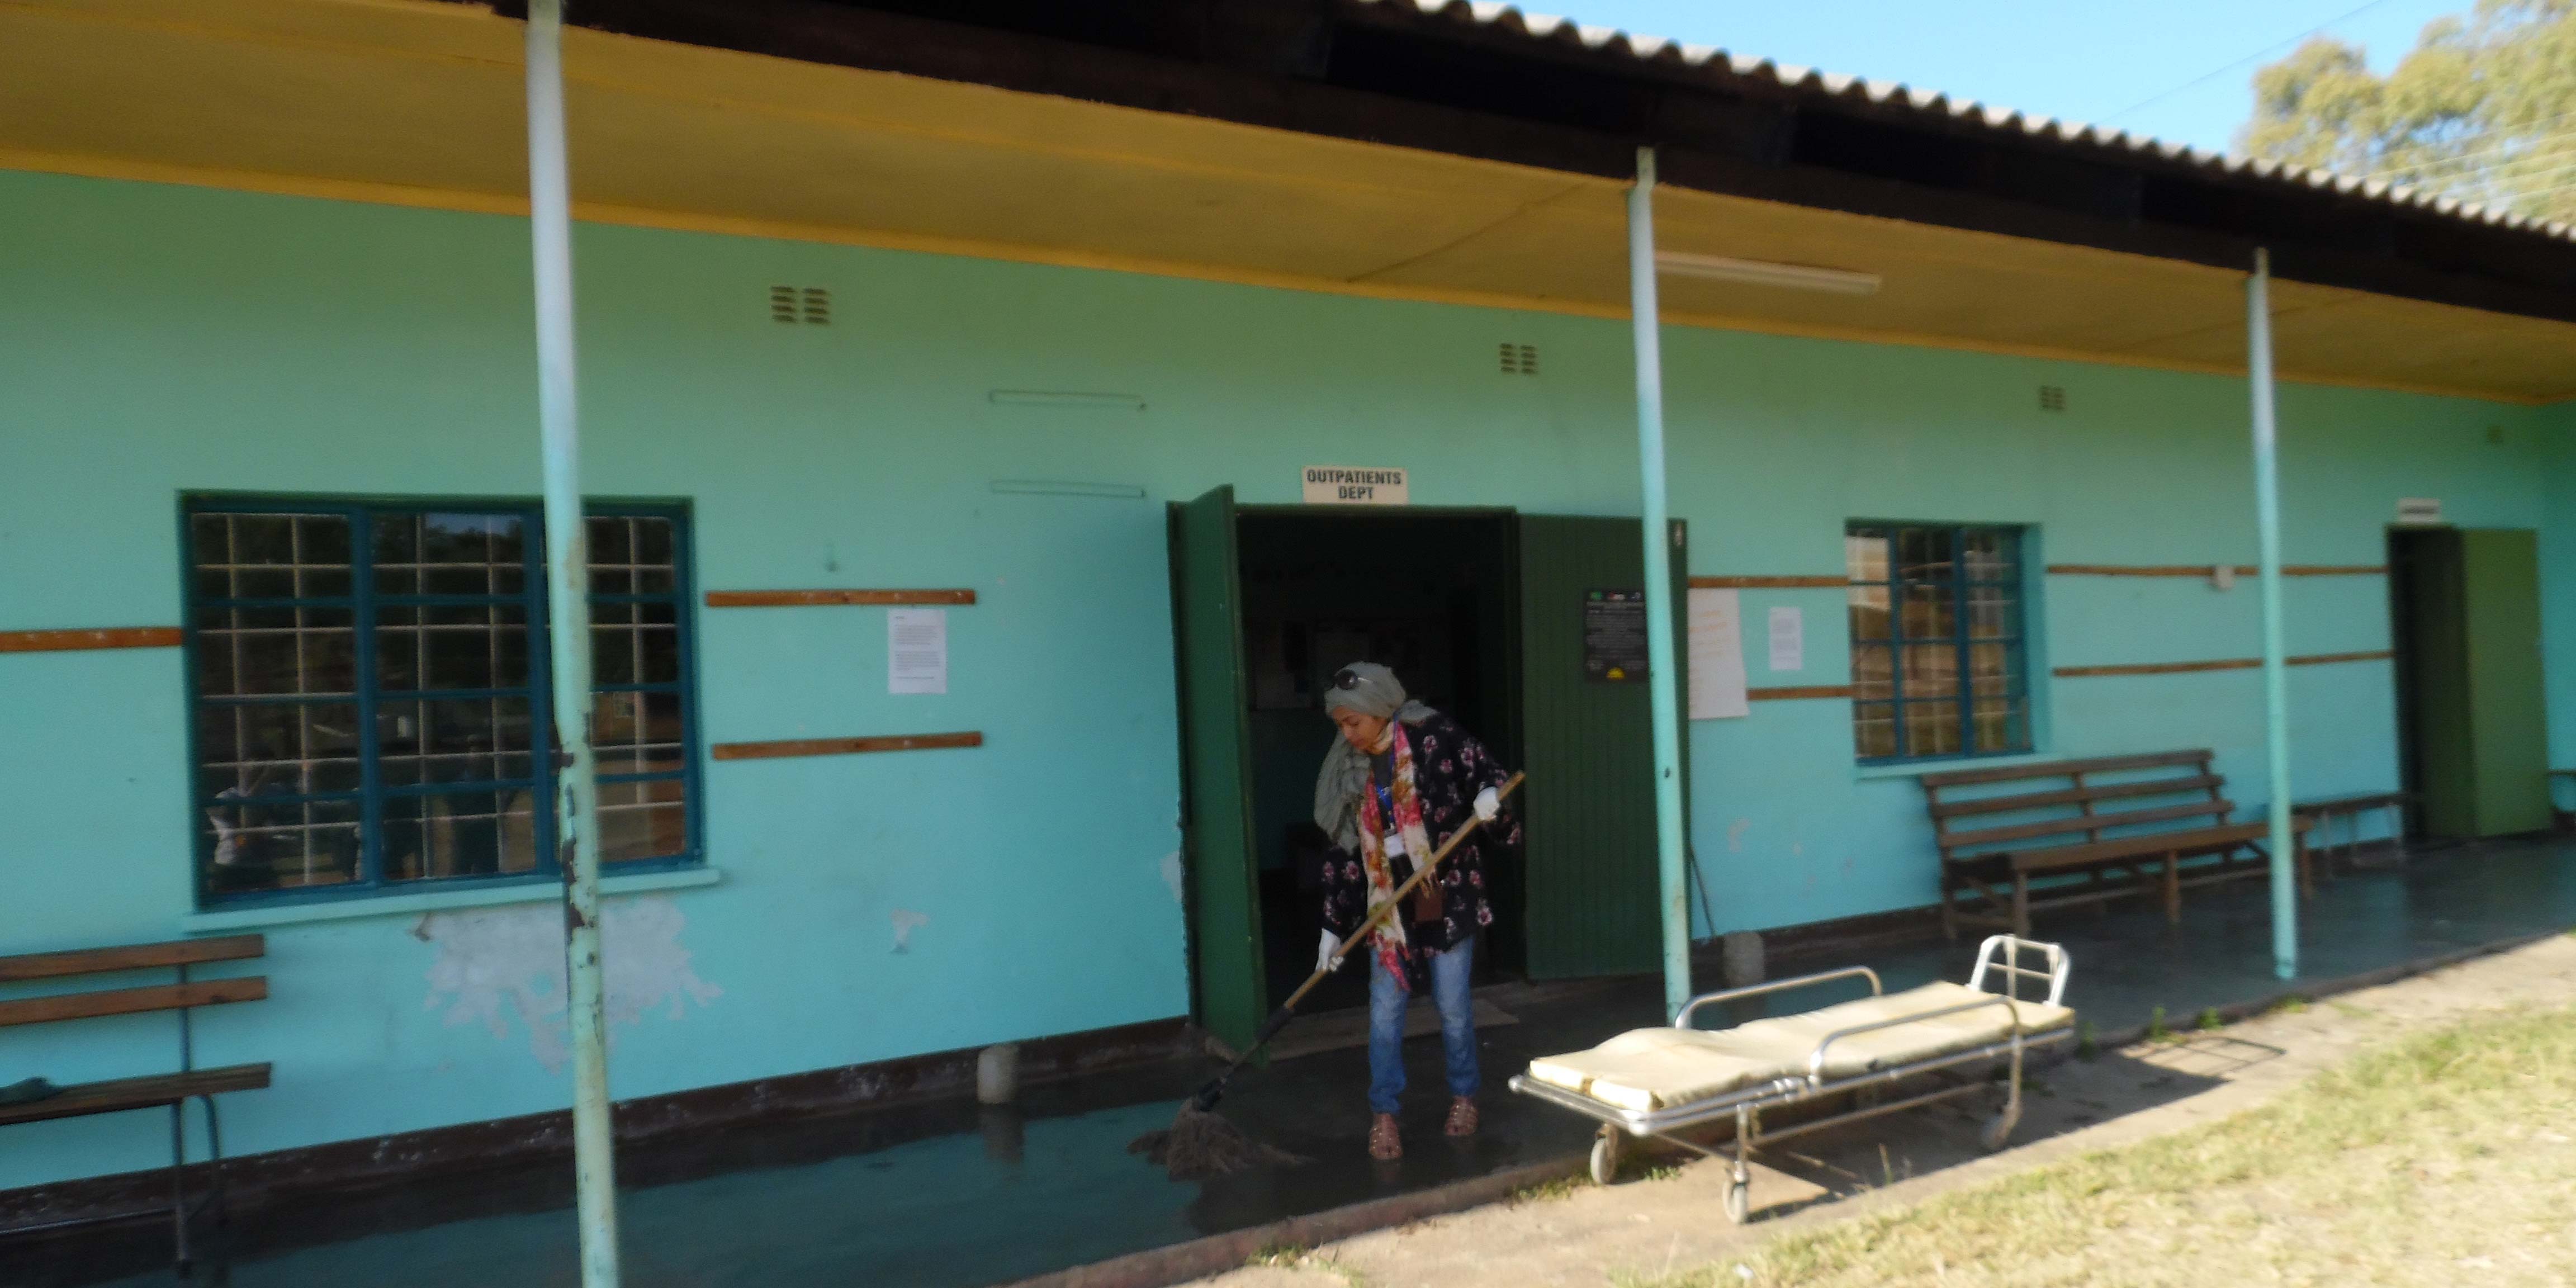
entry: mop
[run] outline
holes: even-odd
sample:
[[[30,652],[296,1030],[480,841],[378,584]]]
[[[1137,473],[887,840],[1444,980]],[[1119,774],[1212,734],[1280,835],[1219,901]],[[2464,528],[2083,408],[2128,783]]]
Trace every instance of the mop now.
[[[1181,1181],[1205,1179],[1268,1165],[1290,1165],[1308,1161],[1247,1137],[1213,1110],[1233,1076],[1274,1038],[1293,1017],[1295,1007],[1355,948],[1363,943],[1483,820],[1472,818],[1446,841],[1386,901],[1375,906],[1357,929],[1336,948],[1330,964],[1319,967],[1257,1030],[1251,1044],[1181,1106],[1171,1129],[1146,1133],[1131,1142],[1127,1149],[1166,1169],[1172,1180]],[[1516,773],[1498,790],[1498,797],[1508,797],[1524,780]]]

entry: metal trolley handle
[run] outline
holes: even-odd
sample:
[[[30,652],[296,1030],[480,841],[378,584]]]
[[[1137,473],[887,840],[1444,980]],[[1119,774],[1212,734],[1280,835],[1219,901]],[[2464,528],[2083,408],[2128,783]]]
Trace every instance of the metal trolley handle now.
[[[1980,1010],[1999,1005],[2007,1009],[2012,1021],[2011,1039],[2018,1046],[2026,1032],[2018,1013],[2018,1006],[2014,999],[2001,995],[1992,995],[1982,999],[1834,1031],[1819,1041],[1808,1059],[1808,1080],[1811,1085],[1822,1082],[1822,1070],[1830,1047],[1837,1041],[1872,1032],[1896,1028],[1922,1021]]]
[[[1867,978],[1872,996],[1883,996],[1883,988],[1878,975],[1867,966],[1853,966],[1789,979],[1725,990],[1694,997],[1686,1003],[1672,1023],[1673,1028],[1689,1029],[1695,1010],[1705,1005],[1763,995],[1850,978]]]

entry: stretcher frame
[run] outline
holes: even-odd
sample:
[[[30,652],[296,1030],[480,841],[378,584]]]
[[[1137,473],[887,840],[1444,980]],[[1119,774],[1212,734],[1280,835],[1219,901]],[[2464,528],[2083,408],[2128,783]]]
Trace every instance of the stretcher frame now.
[[[1729,1220],[1741,1224],[1749,1213],[1750,1159],[1759,1148],[1796,1136],[1988,1091],[2001,1081],[2003,1106],[1982,1128],[1979,1141],[1989,1150],[2001,1149],[2020,1119],[2022,1075],[2027,1052],[2074,1038],[2074,1023],[2033,1034],[2022,1025],[2018,982],[2026,977],[2047,983],[2046,1004],[2059,1006],[2073,962],[2062,946],[2000,934],[1983,940],[1967,987],[1983,992],[1990,968],[1999,976],[2004,990],[1983,999],[1836,1030],[1821,1037],[1807,1058],[1807,1073],[1776,1078],[1685,1105],[1657,1110],[1629,1110],[1520,1074],[1509,1080],[1511,1090],[1595,1119],[1601,1124],[1590,1158],[1590,1174],[1599,1185],[1612,1182],[1624,1137],[1654,1138],[1731,1164],[1725,1206]],[[2013,1027],[2003,1039],[1886,1068],[1829,1080],[1823,1072],[1828,1051],[1837,1042],[1860,1035],[1994,1006],[2005,1007]],[[1686,1003],[1671,1027],[1688,1029],[1698,1008],[1854,978],[1867,979],[1873,996],[1885,995],[1878,973],[1863,965],[1700,995]],[[1767,1132],[1760,1123],[1763,1111],[1822,1100],[1847,1093],[1854,1097],[1851,1109]],[[1701,1144],[1678,1133],[1731,1117],[1735,1126],[1731,1149]],[[1907,1080],[1947,1072],[1955,1077],[1949,1084],[1890,1100],[1885,1094]],[[2000,1078],[1955,1079],[1956,1069],[2000,1060],[2004,1066]],[[2024,951],[2040,954],[2046,970],[2021,965]]]

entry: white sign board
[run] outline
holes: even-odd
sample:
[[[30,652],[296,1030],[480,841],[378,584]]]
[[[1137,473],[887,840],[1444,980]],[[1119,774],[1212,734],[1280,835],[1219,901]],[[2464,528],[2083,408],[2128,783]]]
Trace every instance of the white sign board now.
[[[1795,672],[1803,670],[1803,612],[1798,607],[1772,607],[1768,615],[1769,668],[1775,672]]]
[[[2397,504],[2396,523],[2403,525],[2437,525],[2443,522],[2441,501],[2437,498],[2400,498]]]
[[[948,656],[945,609],[889,609],[888,618],[889,694],[943,694],[947,693]]]
[[[1303,501],[1308,504],[1369,505],[1404,505],[1409,503],[1407,472],[1402,468],[1379,469],[1310,466],[1303,469]]]
[[[1688,692],[1688,719],[1744,718],[1749,712],[1740,612],[1740,592],[1733,589],[1692,588],[1687,592]]]

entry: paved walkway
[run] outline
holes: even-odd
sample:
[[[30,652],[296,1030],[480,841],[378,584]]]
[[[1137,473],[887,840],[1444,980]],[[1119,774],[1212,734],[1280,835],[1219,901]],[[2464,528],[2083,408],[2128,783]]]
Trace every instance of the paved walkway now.
[[[2017,1146],[1994,1156],[1976,1151],[1973,1119],[1938,1109],[1796,1141],[1807,1156],[1758,1169],[1753,1192],[1756,1220],[1738,1229],[1722,1216],[1724,1164],[1695,1159],[1607,1189],[1581,1185],[1330,1244],[1292,1266],[1253,1266],[1200,1282],[1225,1288],[1332,1288],[1337,1285],[1598,1288],[1622,1273],[1652,1273],[1717,1263],[1780,1231],[1915,1201],[2067,1156],[2184,1128],[2259,1105],[2315,1073],[2407,1032],[2440,1025],[2485,1008],[2576,1003],[2576,936],[2564,934],[2393,984],[2352,992],[2170,1043],[2146,1042],[2088,1060],[2069,1060],[2041,1073]]]

